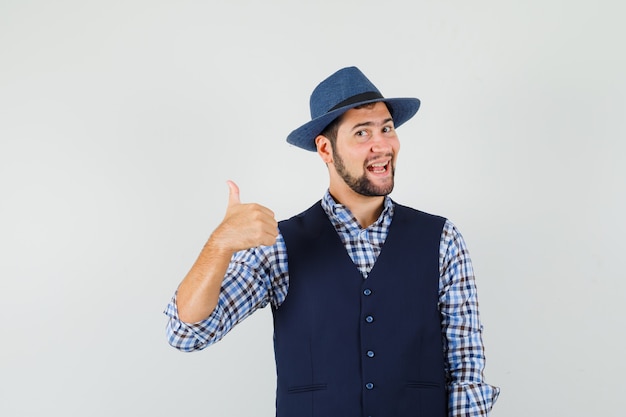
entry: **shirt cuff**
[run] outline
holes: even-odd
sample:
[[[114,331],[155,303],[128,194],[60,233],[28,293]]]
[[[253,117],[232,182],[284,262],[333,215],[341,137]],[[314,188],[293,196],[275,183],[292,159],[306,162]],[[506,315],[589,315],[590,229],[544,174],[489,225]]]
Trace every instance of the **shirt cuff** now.
[[[189,351],[201,350],[218,340],[215,336],[218,334],[220,319],[222,312],[221,306],[218,305],[210,315],[206,319],[193,323],[188,323],[181,321],[178,315],[176,300],[176,295],[175,293],[170,302],[163,313],[170,318],[167,328],[167,332],[169,343],[174,347],[180,350]]]
[[[471,384],[455,385],[450,386],[449,397],[449,417],[471,417],[488,416],[494,404],[499,396],[500,392],[500,388],[484,383]]]

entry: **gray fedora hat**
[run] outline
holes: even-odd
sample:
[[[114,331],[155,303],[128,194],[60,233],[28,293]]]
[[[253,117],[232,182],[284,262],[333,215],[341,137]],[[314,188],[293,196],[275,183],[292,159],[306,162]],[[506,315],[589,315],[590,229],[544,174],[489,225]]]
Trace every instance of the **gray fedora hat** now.
[[[383,101],[390,107],[395,127],[398,127],[414,116],[420,107],[420,100],[416,98],[384,98],[380,92],[357,67],[348,67],[339,70],[320,83],[314,90],[310,98],[310,106],[311,120],[290,133],[287,138],[288,143],[310,151],[316,151],[315,138],[335,119],[350,109],[368,103]]]

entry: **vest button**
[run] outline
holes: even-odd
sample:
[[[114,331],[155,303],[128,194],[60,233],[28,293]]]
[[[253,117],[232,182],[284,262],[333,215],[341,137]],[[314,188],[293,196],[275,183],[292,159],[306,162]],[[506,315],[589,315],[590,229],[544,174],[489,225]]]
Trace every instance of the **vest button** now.
[[[371,295],[372,292],[371,289],[364,289],[363,293],[366,297],[367,296]]]
[[[368,357],[373,358],[375,355],[374,351],[370,351],[372,350],[368,351],[366,352],[368,353],[366,353]]]
[[[366,389],[371,390],[374,388],[374,384],[370,382],[365,385]]]
[[[372,323],[374,320],[374,318],[370,315],[371,316],[367,316],[365,319],[366,322],[368,323]]]

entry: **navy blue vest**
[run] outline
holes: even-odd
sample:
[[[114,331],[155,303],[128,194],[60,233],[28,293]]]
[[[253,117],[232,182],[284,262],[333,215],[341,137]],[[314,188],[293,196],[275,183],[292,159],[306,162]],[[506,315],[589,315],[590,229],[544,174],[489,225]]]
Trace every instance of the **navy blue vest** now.
[[[438,304],[440,238],[445,219],[396,204],[394,215],[385,244],[368,278],[364,279],[354,264],[321,206],[318,202],[305,212],[278,224],[287,246],[289,275],[288,295],[280,307],[273,310],[275,355],[277,370],[276,417],[447,417],[447,407],[441,322]]]

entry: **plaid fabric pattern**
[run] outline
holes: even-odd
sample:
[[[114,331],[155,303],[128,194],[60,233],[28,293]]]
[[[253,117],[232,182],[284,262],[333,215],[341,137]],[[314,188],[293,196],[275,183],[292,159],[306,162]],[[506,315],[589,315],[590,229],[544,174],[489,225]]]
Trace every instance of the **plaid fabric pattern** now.
[[[446,221],[441,237],[440,248],[440,280],[439,307],[442,318],[443,344],[446,357],[446,373],[448,377],[448,399],[449,417],[468,417],[487,416],[500,393],[499,389],[483,382],[483,371],[485,364],[485,359],[482,338],[482,326],[479,319],[478,302],[474,273],[468,250],[461,234],[451,222]]]
[[[487,416],[499,394],[499,388],[487,384],[482,380],[485,361],[474,274],[468,250],[460,233],[451,222],[446,221],[440,240],[440,295],[439,302],[442,319],[443,342],[446,359],[446,372],[448,376],[449,417],[464,417]],[[166,331],[169,343],[181,351],[193,351],[202,349],[220,340],[236,325],[258,309],[265,307],[271,302],[276,308],[284,301],[288,290],[288,269],[286,245],[280,233],[274,246],[264,246],[238,252],[233,255],[222,285],[218,306],[208,318],[200,322],[190,324],[181,322],[178,318],[175,293],[164,313],[169,317]],[[343,242],[350,257],[365,279],[372,268],[383,246],[394,212],[393,202],[389,197],[385,198],[383,211],[376,222],[363,230],[346,207],[335,202],[328,191],[322,200],[322,206]]]
[[[385,197],[383,210],[376,222],[365,229],[362,228],[349,210],[344,206],[335,202],[331,195],[327,192],[321,203],[323,208],[337,232],[354,264],[355,264],[365,279],[373,267],[387,236],[388,230],[392,220],[394,210],[393,203],[389,197]]]

